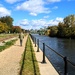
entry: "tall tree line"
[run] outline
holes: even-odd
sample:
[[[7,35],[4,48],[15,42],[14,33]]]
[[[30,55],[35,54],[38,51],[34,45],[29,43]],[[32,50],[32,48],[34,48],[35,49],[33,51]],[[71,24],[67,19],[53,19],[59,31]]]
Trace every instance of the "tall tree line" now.
[[[48,35],[53,37],[57,36],[55,37],[68,38],[75,38],[75,15],[70,15],[66,17],[63,19],[63,22],[59,22],[58,26],[51,26],[47,28],[48,32],[49,30]]]
[[[17,33],[21,32],[22,28],[21,30],[21,27],[17,26],[13,26],[13,23],[14,19],[10,16],[3,16],[5,17],[0,17],[0,33],[10,33],[8,32],[13,33]]]
[[[3,16],[5,17],[0,17],[0,30],[1,28],[0,33],[2,33],[6,32],[6,33],[10,31],[11,31],[13,24],[13,18],[9,16]]]

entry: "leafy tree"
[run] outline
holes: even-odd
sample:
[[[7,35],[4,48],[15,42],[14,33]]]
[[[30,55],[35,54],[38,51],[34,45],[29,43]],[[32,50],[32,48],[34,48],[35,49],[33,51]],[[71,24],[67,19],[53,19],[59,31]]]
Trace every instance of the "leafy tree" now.
[[[2,33],[4,29],[4,24],[3,26],[2,22],[0,22],[0,33]]]
[[[0,33],[4,33],[3,32],[7,33],[9,28],[6,23],[2,23],[0,20]]]
[[[9,28],[11,29],[13,25],[13,18],[9,16],[4,16],[6,17],[1,17],[0,20],[1,22],[6,23]]]
[[[22,32],[25,33],[25,29],[21,29]]]
[[[67,27],[71,27],[75,25],[75,15],[70,15],[64,18],[64,23]]]
[[[59,23],[58,26],[58,37],[69,38],[70,38],[73,37],[71,38],[75,37],[74,35],[75,33],[75,29],[74,31],[75,27],[75,15],[70,15],[66,17],[65,17],[63,21],[63,23]]]
[[[19,26],[13,26],[12,28],[12,32],[15,33],[20,33],[21,31],[21,27]]]
[[[73,27],[71,27],[71,34],[72,32],[71,37],[72,38],[74,38],[75,40],[75,26]]]
[[[50,33],[50,29],[48,29],[45,31],[45,35],[48,35],[49,37]]]
[[[57,32],[58,37],[67,38],[71,37],[71,28],[66,26],[65,24],[61,23],[59,23],[58,26],[58,34]]]
[[[58,30],[57,26],[51,26],[50,29],[50,36],[55,37],[57,34]]]
[[[58,27],[58,31],[57,36],[60,37],[64,37],[64,27],[65,27],[63,23],[59,22]]]
[[[4,32],[7,33],[9,32],[9,28],[5,22],[4,24]]]

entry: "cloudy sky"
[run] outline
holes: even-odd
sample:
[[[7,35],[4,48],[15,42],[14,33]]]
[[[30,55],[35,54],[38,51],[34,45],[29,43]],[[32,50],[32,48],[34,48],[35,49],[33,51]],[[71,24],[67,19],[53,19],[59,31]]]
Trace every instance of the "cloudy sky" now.
[[[0,0],[0,17],[5,16],[7,15],[12,17],[14,20],[13,25],[20,26],[24,29],[37,29],[49,26],[56,25],[60,22],[62,22],[65,17],[72,14],[75,14],[75,0]]]

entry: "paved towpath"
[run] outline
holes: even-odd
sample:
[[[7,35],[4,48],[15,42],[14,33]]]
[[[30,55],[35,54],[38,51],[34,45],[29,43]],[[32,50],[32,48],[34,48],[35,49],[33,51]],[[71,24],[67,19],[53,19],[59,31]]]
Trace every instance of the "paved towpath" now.
[[[38,53],[37,51],[37,47],[34,46],[36,45],[32,42],[34,50],[36,57],[36,58],[38,62],[40,73],[42,75],[60,75],[58,73],[52,65],[47,58],[48,57],[45,57],[46,61],[46,63],[41,63],[43,59],[43,53],[40,48]]]
[[[20,45],[19,38],[14,45],[9,48],[4,50],[5,51],[0,52],[0,75],[18,75],[20,68],[20,62],[23,52],[25,48],[25,44],[27,39],[27,35],[24,39],[22,48]]]
[[[19,42],[19,38],[16,42],[15,45],[14,45],[7,49],[1,52],[0,53],[0,75],[18,75],[20,70],[20,61],[22,57],[22,55],[24,51],[27,38],[27,35],[24,39],[23,46],[21,47]],[[40,72],[41,75],[59,75],[56,71],[46,57],[46,63],[44,64],[41,63],[42,59],[42,53],[41,49],[40,52],[36,52],[37,50],[37,46],[36,48],[32,42],[35,53],[38,63]]]

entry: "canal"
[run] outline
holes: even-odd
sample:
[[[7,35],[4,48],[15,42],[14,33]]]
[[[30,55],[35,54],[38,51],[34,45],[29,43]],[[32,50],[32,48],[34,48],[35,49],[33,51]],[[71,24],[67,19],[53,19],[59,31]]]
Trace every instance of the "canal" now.
[[[43,44],[41,43],[44,43],[54,50],[62,55],[67,57],[67,59],[69,59],[74,65],[75,63],[75,40],[73,39],[67,39],[55,38],[54,36],[54,38],[43,35],[31,34],[35,37],[37,38],[35,39],[39,39],[39,41],[42,41],[40,42],[39,42],[39,46],[42,50],[43,46]],[[57,71],[58,73],[59,71],[60,75],[64,75],[64,62],[62,58],[58,55],[48,48],[46,47],[45,53],[46,52],[45,54],[49,60],[55,68]],[[74,66],[69,63],[68,64],[68,71],[67,69],[68,73],[67,75],[75,75],[75,66]]]

